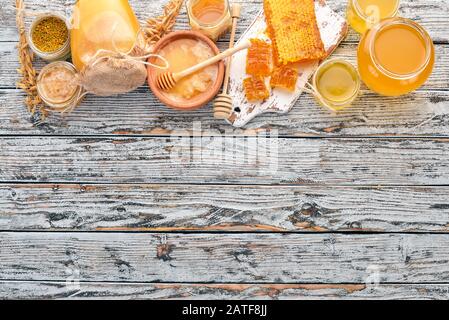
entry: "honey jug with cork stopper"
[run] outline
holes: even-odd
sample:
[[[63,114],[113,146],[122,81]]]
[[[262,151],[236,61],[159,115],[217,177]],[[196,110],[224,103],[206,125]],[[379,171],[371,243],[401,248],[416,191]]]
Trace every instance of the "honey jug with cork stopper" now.
[[[71,43],[73,63],[79,72],[79,81],[86,93],[101,96],[110,96],[128,93],[143,85],[147,77],[146,64],[145,60],[152,56],[151,48],[147,46],[140,27],[139,21],[127,0],[77,0],[73,8],[73,20],[71,32]]]
[[[127,0],[78,0],[74,6],[73,11],[73,25],[71,34],[72,52],[72,57],[74,65],[80,70],[89,63],[99,50],[103,50],[127,52],[135,46],[140,28],[139,23],[134,13]]]

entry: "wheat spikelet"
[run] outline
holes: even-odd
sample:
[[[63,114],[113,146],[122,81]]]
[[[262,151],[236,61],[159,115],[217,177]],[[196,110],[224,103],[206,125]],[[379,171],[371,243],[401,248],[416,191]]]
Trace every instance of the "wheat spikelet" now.
[[[181,9],[184,0],[171,0],[164,8],[163,14],[155,18],[151,18],[146,20],[146,26],[144,30],[146,40],[149,45],[156,43],[158,41],[165,35],[171,31],[175,23]]]
[[[33,114],[39,110],[43,119],[48,113],[43,104],[37,92],[37,73],[33,66],[34,55],[30,50],[27,40],[24,16],[24,0],[16,0],[15,4],[16,6],[16,23],[19,34],[18,54],[18,58],[20,66],[17,71],[21,76],[21,78],[17,84],[17,87],[21,89],[26,93],[25,104],[29,112]]]

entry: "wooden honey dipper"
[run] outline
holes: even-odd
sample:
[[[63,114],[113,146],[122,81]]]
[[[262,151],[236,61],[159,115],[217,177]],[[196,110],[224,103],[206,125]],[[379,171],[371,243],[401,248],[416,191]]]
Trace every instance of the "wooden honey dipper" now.
[[[238,52],[246,49],[250,47],[251,43],[247,41],[236,47],[227,50],[209,59],[187,69],[181,72],[176,73],[168,72],[160,74],[156,79],[156,84],[158,88],[162,90],[167,91],[171,89],[176,85],[178,81],[200,70],[216,63],[233,55]]]
[[[224,120],[228,119],[232,112],[233,108],[233,102],[232,97],[228,94],[228,90],[230,78],[231,66],[232,59],[230,57],[227,62],[225,77],[224,79],[223,92],[216,97],[214,104],[214,118]],[[231,50],[234,46],[235,38],[238,20],[240,18],[241,10],[241,4],[232,4],[232,28],[229,47]]]

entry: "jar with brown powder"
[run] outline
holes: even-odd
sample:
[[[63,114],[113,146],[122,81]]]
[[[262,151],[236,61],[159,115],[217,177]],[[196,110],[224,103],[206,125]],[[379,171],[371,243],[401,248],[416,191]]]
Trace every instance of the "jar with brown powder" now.
[[[70,63],[63,61],[58,61],[45,66],[41,71],[37,79],[37,90],[39,95],[46,105],[48,106],[53,110],[63,112],[75,107],[81,95],[81,88],[77,80],[75,67]]]

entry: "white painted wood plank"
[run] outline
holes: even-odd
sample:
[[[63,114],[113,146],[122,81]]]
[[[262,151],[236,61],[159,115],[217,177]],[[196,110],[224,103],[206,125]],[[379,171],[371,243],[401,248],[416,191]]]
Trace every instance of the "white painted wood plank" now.
[[[276,130],[280,136],[401,136],[449,136],[449,130],[449,91],[418,92],[401,98],[383,98],[365,90],[357,103],[351,108],[337,114],[332,114],[317,105],[312,97],[305,97],[288,115],[265,115],[257,118],[244,129],[235,129],[223,122],[214,120],[211,105],[197,112],[180,113],[161,106],[145,88],[123,97],[105,98],[86,98],[84,105],[67,116],[53,115],[42,124],[38,116],[31,116],[22,104],[23,98],[20,91],[0,90],[0,135],[108,135],[112,134],[127,135],[143,135],[148,136],[177,134],[190,136],[193,132],[207,136],[221,135],[233,136],[252,135],[260,132]]]
[[[381,185],[449,185],[449,139],[284,139],[267,139],[263,136],[256,138],[209,138],[193,140],[189,137],[155,138],[79,138],[5,137],[0,140],[0,182],[21,182],[128,183],[177,183],[276,184]]]
[[[373,299],[386,300],[447,300],[449,296],[449,285],[427,284],[384,284],[371,287],[364,284],[356,285],[321,284],[305,284],[301,285],[273,284],[260,285],[254,284],[163,284],[141,283],[82,283],[79,289],[70,287],[70,283],[62,282],[28,282],[0,281],[0,297],[7,299],[55,299],[64,300],[91,299],[98,300],[121,299],[196,300],[303,300],[315,299],[338,300],[352,299],[357,300]]]
[[[134,233],[15,233],[5,232],[0,234],[0,280],[66,281],[71,273],[82,281],[164,282],[251,283],[306,283],[361,284],[375,276],[382,283],[447,283],[449,278],[449,235],[379,234],[364,235],[302,234],[160,234]]]
[[[140,231],[153,232],[176,231],[217,231],[222,232],[249,231],[270,232],[274,231],[331,232],[449,232],[449,214],[448,187],[414,187],[368,188],[312,186],[292,187],[237,186],[165,185],[1,185],[0,190],[0,230],[18,231],[31,230],[90,231]]]

